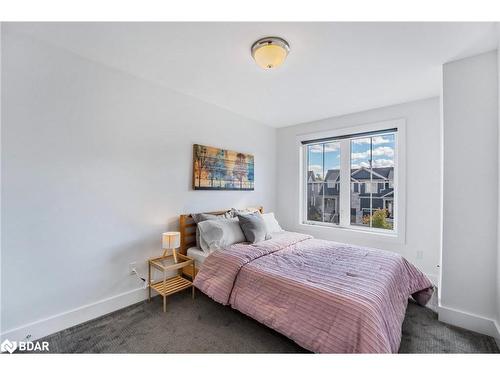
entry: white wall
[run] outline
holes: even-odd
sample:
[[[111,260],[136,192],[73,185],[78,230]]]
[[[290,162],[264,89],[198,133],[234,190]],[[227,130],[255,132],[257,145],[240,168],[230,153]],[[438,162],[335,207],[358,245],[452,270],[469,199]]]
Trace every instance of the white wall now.
[[[497,340],[497,344],[500,348],[500,150],[498,156],[498,166],[499,170],[498,175],[499,179],[498,180],[498,205],[498,215],[497,222],[498,220],[497,233],[497,283],[496,287],[497,291],[497,307],[496,305],[497,313],[496,318]],[[497,67],[498,89],[498,125],[497,129],[499,137],[498,142],[500,146],[500,43],[497,50]],[[500,38],[500,24],[498,25],[499,33],[499,40]]]
[[[440,187],[440,110],[438,97],[424,100],[391,106],[324,120],[278,129],[278,174],[277,215],[286,229],[308,233],[321,238],[390,250],[400,253],[437,281],[441,237],[440,236],[441,206]],[[354,233],[348,230],[334,229],[317,226],[308,226],[300,224],[299,211],[299,150],[297,144],[297,136],[301,134],[317,132],[395,119],[404,118],[406,122],[406,155],[407,189],[406,216],[406,239],[404,244],[372,234],[363,235],[358,232]],[[423,251],[423,259],[417,259],[417,251]]]
[[[146,258],[160,253],[160,236],[163,231],[177,228],[178,215],[182,213],[262,204],[266,210],[273,210],[275,201],[276,130],[189,97],[158,86],[67,52],[14,33],[4,24],[2,39],[2,181],[2,268],[1,331],[14,339],[22,339],[28,334],[35,338],[139,300],[146,295],[139,282],[128,274],[128,263],[136,261],[145,267]],[[255,154],[255,192],[216,192],[191,190],[192,143],[217,146]]]
[[[443,66],[443,141],[444,147],[443,172],[443,226],[442,279],[440,319],[447,322],[493,335],[495,334],[494,320],[496,316],[497,280],[498,178],[498,86],[497,55],[496,50],[488,53],[448,63]]]
[[[2,92],[1,88],[2,82],[2,63],[1,59],[2,49],[2,32],[3,24],[4,23],[0,22],[0,125],[1,127],[2,109]],[[2,276],[2,258],[1,254],[2,232],[2,215],[0,215],[0,304],[1,306],[1,302]],[[1,149],[2,133],[0,130],[0,189],[2,185],[2,159]],[[1,330],[2,325],[1,324],[3,313],[0,305],[0,332],[1,334],[2,328]],[[2,207],[2,198],[0,193],[0,214]]]

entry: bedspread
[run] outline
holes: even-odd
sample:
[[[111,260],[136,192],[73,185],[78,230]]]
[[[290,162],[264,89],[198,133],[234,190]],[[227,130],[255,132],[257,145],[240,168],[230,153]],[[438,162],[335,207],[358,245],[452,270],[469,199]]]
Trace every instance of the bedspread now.
[[[205,261],[194,281],[196,287],[219,303],[227,304],[290,338],[303,347],[314,352],[327,353],[393,353],[398,351],[401,339],[401,331],[409,296],[413,296],[418,303],[426,304],[432,294],[432,284],[424,274],[400,255],[390,252],[316,239],[304,234],[286,232],[274,238],[255,244],[236,244],[224,250],[212,253]]]

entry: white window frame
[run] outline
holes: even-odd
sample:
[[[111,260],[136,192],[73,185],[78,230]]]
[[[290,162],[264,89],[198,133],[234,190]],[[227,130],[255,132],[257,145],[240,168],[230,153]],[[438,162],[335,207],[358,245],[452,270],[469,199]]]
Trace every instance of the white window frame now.
[[[391,238],[401,243],[405,243],[406,193],[406,119],[391,120],[361,125],[340,128],[329,131],[305,134],[297,136],[300,158],[300,180],[299,199],[300,203],[299,216],[299,224],[303,225],[325,227],[334,230],[346,230],[354,232],[363,233]],[[396,128],[395,136],[394,175],[393,184],[394,190],[393,209],[394,213],[393,230],[366,227],[350,223],[351,187],[350,179],[351,163],[351,156],[350,139],[340,140],[340,197],[350,197],[346,199],[340,198],[340,219],[339,224],[318,222],[307,220],[307,144],[303,146],[302,141],[338,137],[386,130]]]

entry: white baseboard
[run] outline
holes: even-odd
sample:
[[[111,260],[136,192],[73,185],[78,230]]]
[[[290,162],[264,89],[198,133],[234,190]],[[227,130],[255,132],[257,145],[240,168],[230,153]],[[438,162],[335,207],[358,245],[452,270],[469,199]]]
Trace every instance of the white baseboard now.
[[[139,288],[114,296],[68,311],[45,318],[1,333],[0,336],[0,342],[6,339],[13,341],[31,341],[79,324],[112,312],[144,300],[147,298],[147,289]]]
[[[500,334],[497,323],[495,320],[474,314],[447,307],[445,306],[439,305],[438,310],[439,321],[480,333],[493,337],[498,341],[500,340]]]

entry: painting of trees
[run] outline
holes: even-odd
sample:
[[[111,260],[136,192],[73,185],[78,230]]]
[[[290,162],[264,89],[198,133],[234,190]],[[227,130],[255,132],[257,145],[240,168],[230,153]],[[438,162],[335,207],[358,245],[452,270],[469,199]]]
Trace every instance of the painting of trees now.
[[[218,188],[222,187],[222,180],[226,177],[227,173],[226,162],[226,151],[222,149],[219,149],[216,154],[215,159],[213,166],[214,174],[215,178],[218,182]]]
[[[243,153],[229,150],[195,144],[193,147],[193,189],[198,190],[254,190],[254,159],[253,155]]]
[[[198,183],[199,188],[201,185],[201,179],[204,168],[207,166],[208,158],[208,151],[206,146],[197,145],[193,145],[195,146],[193,150],[195,167],[195,171],[197,171]]]
[[[248,180],[250,181],[254,181],[254,162],[253,157],[252,157],[248,164],[248,171],[247,176],[248,174]]]
[[[246,161],[246,157],[243,153],[239,153],[236,155],[236,159],[235,164],[233,170],[233,176],[238,180],[240,185],[240,190],[243,186],[242,187],[243,182],[243,178],[247,176],[247,170],[248,170]]]

